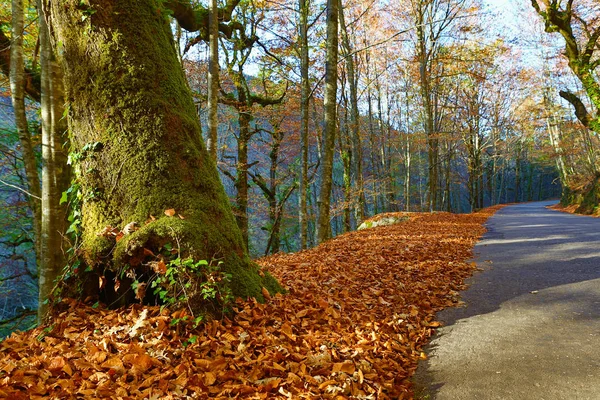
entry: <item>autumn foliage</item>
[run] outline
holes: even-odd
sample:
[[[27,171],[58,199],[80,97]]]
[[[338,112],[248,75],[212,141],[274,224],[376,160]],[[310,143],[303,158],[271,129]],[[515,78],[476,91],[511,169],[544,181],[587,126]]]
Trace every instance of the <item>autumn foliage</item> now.
[[[267,304],[238,300],[236,314],[231,320],[211,321],[192,331],[172,323],[174,318],[181,318],[185,311],[170,314],[167,310],[139,305],[119,310],[96,309],[71,300],[61,303],[62,308],[50,326],[16,334],[0,343],[0,397],[17,399],[36,398],[95,398],[150,399],[183,398],[307,399],[324,398],[400,399],[412,397],[410,378],[423,355],[422,348],[439,324],[434,318],[435,311],[460,303],[458,291],[464,288],[464,279],[474,271],[475,265],[471,261],[473,245],[485,230],[482,224],[497,207],[473,214],[412,213],[406,222],[342,235],[314,249],[292,254],[280,254],[259,260],[290,292],[286,295],[267,296]]]

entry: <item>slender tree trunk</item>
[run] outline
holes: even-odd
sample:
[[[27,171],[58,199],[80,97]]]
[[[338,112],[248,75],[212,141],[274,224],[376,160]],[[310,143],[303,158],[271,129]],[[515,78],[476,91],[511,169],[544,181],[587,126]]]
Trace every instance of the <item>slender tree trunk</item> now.
[[[514,189],[515,195],[515,202],[520,202],[520,198],[521,172],[521,154],[520,145],[519,143],[519,148],[517,151],[517,156],[515,162],[515,191]]]
[[[344,16],[343,7],[339,6],[339,11],[341,35],[343,52],[346,62],[348,74],[348,81],[350,96],[350,127],[352,142],[355,180],[357,187],[358,197],[358,201],[355,208],[357,223],[361,223],[364,219],[365,215],[365,204],[364,183],[362,161],[362,142],[360,132],[359,114],[358,103],[357,79],[355,71],[355,57],[352,53],[352,46],[350,42]]]
[[[242,234],[243,241],[246,249],[248,249],[249,238],[248,233],[248,191],[249,187],[248,182],[248,146],[250,139],[250,123],[251,115],[242,110],[238,114],[239,130],[240,130],[237,142],[237,160],[236,171],[237,173],[235,182],[236,194],[236,199],[234,209],[236,220],[239,228]]]
[[[310,95],[309,68],[308,29],[308,12],[309,14],[308,0],[299,0],[300,18],[300,50],[301,72],[301,108],[300,112],[301,124],[301,174],[299,200],[299,211],[300,239],[301,249],[307,249],[308,233],[308,212],[307,208],[308,192],[308,157],[309,147],[308,140],[309,118],[309,93]]]
[[[330,205],[332,185],[332,177],[337,117],[336,113],[337,109],[336,101],[337,91],[338,35],[338,0],[328,0],[327,5],[327,46],[326,67],[325,90],[324,102],[325,114],[324,146],[323,151],[321,184],[319,202],[319,213],[317,229],[317,240],[319,244],[331,237],[330,214]]]
[[[392,192],[390,186],[390,182],[388,171],[388,166],[386,162],[385,145],[387,141],[385,139],[384,133],[388,129],[383,125],[385,124],[383,112],[382,99],[382,92],[379,77],[377,77],[376,80],[377,104],[377,109],[379,132],[378,138],[379,156],[377,172],[378,172],[378,180],[381,181],[381,206],[383,211],[389,212],[391,204],[389,201],[389,196]]]
[[[56,42],[62,45],[59,54],[64,64],[65,97],[68,101],[69,130],[74,151],[82,155],[77,178],[80,184],[82,227],[80,254],[93,272],[88,274],[92,285],[105,270],[117,271],[129,267],[136,273],[143,273],[148,256],[146,249],[158,253],[160,248],[167,243],[178,246],[182,257],[190,256],[196,260],[221,259],[224,271],[232,275],[231,288],[235,296],[262,298],[261,287],[277,289],[277,282],[267,274],[263,278],[249,259],[226,194],[220,181],[215,164],[206,150],[191,93],[176,54],[174,42],[168,19],[156,15],[156,3],[150,0],[126,1],[99,0],[94,2],[93,15],[77,0],[51,2],[51,23]],[[100,234],[108,225],[122,229],[131,222],[138,222],[141,228],[117,242]],[[181,217],[164,215],[167,209],[174,209]],[[151,215],[156,219],[145,224]]]
[[[405,186],[404,191],[405,203],[406,201],[405,209],[407,212],[410,211],[411,190],[411,175],[410,170],[411,166],[411,162],[412,156],[411,158],[410,138],[407,132],[406,137],[405,160],[405,179],[404,184]]]
[[[45,13],[42,7],[42,0],[37,0],[39,23],[41,82],[42,150],[42,187],[40,253],[38,322],[42,323],[48,311],[48,299],[54,287],[55,282],[67,261],[63,244],[63,235],[65,231],[66,213],[66,205],[60,205],[61,193],[67,190],[69,183],[70,176],[67,164],[66,152],[62,144],[65,139],[65,133],[67,129],[66,120],[63,116],[64,97],[62,83],[62,70],[55,58],[51,47]]]
[[[373,179],[372,178],[373,202],[374,215],[379,213],[379,204],[378,200],[379,196],[378,179],[377,181],[378,173],[377,175],[378,164],[376,160],[376,156],[377,152],[375,144],[375,131],[373,117],[372,95],[370,85],[367,89],[368,121],[369,128],[370,160],[371,173],[377,178]],[[367,51],[366,58],[366,70],[367,78],[370,82],[370,56]]]
[[[217,0],[209,0],[209,58],[208,81],[208,129],[207,150],[215,162],[217,161],[218,131],[218,102],[219,80],[219,63],[218,40],[219,36],[218,19],[218,11]]]
[[[410,97],[407,92],[405,99],[406,113],[405,111],[406,129],[406,134],[405,157],[405,169],[404,194],[406,205],[405,209],[407,212],[410,211],[411,192],[411,175],[410,171],[412,158],[411,155],[410,130],[410,124],[409,107]],[[405,75],[408,77],[408,74]]]
[[[351,219],[352,191],[351,167],[352,163],[351,142],[348,137],[349,132],[348,131],[348,108],[346,99],[344,95],[344,102],[342,103],[342,107],[345,112],[344,113],[343,129],[341,129],[338,138],[339,146],[341,154],[341,158],[343,167],[343,191],[344,197],[343,201],[344,205],[343,218],[344,233],[351,231]],[[342,84],[341,92],[345,94],[345,90]]]
[[[446,208],[447,213],[452,211],[451,190],[452,158],[454,151],[450,143],[448,143],[446,151],[447,151],[446,159],[445,178],[445,186]]]
[[[27,179],[29,194],[28,202],[32,211],[35,240],[35,247],[38,269],[44,268],[40,262],[41,215],[41,191],[36,159],[28,126],[24,97],[25,71],[23,53],[24,17],[22,0],[12,0],[12,34],[10,68],[10,83],[12,103],[14,111],[16,126],[21,147],[22,155]]]

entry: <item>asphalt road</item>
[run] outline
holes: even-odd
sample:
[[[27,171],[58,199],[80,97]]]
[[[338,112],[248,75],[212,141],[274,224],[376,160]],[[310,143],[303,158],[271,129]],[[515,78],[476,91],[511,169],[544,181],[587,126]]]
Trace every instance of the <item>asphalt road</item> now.
[[[443,310],[437,317],[446,323],[427,349],[429,359],[420,364],[415,377],[417,398],[445,400],[487,399],[520,400],[600,399],[600,219],[548,210],[545,206],[554,202],[537,202],[504,207],[487,222],[488,232],[475,248],[476,262],[483,271],[476,273],[470,281],[471,287],[461,295],[467,307]]]

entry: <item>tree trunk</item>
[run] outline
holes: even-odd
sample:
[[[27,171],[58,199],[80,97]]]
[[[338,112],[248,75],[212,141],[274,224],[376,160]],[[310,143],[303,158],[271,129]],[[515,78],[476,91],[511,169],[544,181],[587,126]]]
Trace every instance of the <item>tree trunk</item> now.
[[[352,142],[355,180],[357,187],[358,197],[358,201],[355,208],[356,214],[357,224],[359,224],[364,220],[365,214],[365,204],[364,183],[362,167],[362,142],[360,132],[358,101],[357,80],[355,70],[355,62],[351,44],[349,39],[344,17],[343,7],[339,6],[339,12],[341,35],[348,75],[348,81],[350,96],[350,127]]]
[[[63,75],[61,67],[54,57],[49,38],[48,28],[46,22],[46,14],[42,7],[42,0],[37,0],[39,22],[41,81],[42,150],[42,206],[40,248],[39,291],[38,323],[42,323],[48,311],[48,299],[63,268],[67,264],[66,248],[63,244],[63,235],[65,231],[66,218],[66,205],[60,205],[61,194],[69,187],[70,174],[67,164],[67,155],[63,143],[67,129],[66,121],[63,117],[64,96],[62,82]]]
[[[352,189],[351,168],[352,162],[351,141],[349,137],[348,110],[346,98],[347,97],[343,96],[343,102],[341,107],[344,111],[343,127],[338,134],[338,140],[343,170],[343,224],[344,232],[348,232],[352,230],[351,225],[351,206],[353,201],[352,196]],[[341,92],[345,94],[345,90],[342,79],[342,85]]]
[[[308,192],[308,157],[309,147],[308,140],[309,118],[309,98],[310,94],[309,69],[308,28],[308,15],[309,11],[308,4],[308,0],[299,0],[300,18],[300,51],[301,73],[301,107],[300,111],[301,125],[301,151],[302,155],[301,164],[301,174],[299,200],[299,209],[300,241],[301,249],[307,249],[308,231],[308,212],[307,208]]]
[[[521,155],[520,144],[518,144],[517,157],[516,155],[515,166],[515,191],[514,189],[515,197],[515,202],[520,202],[520,188],[521,182],[520,184],[521,172]]]
[[[324,139],[321,182],[319,202],[319,212],[317,228],[317,242],[321,243],[331,237],[330,214],[330,205],[332,185],[332,177],[334,153],[337,117],[337,106],[336,102],[337,88],[338,37],[338,0],[327,0],[327,43],[326,70],[324,104],[324,123],[325,127],[324,132]]]
[[[240,130],[237,142],[237,163],[236,170],[237,174],[235,179],[236,197],[234,211],[237,223],[242,235],[244,245],[248,250],[248,188],[248,146],[250,139],[249,125],[251,117],[249,113],[243,110],[239,110],[238,115],[239,130]]]
[[[215,162],[217,161],[218,123],[218,102],[219,80],[219,55],[218,48],[219,28],[217,0],[209,0],[209,58],[208,81],[208,129],[207,150]]]
[[[430,76],[430,68],[431,68],[425,35],[424,14],[424,5],[419,2],[416,15],[417,19],[417,29],[418,52],[419,68],[420,88],[421,92],[424,116],[424,128],[427,139],[428,165],[428,205],[430,211],[437,209],[438,175],[438,140],[434,132],[434,124],[433,107],[431,99]]]
[[[81,158],[77,177],[81,187],[82,232],[80,253],[87,264],[99,274],[105,269],[117,270],[130,267],[141,269],[147,249],[155,252],[167,243],[180,247],[181,257],[190,256],[197,260],[221,259],[223,270],[232,275],[231,287],[235,296],[262,298],[261,285],[276,290],[278,285],[272,277],[261,278],[255,265],[250,262],[226,194],[221,184],[215,164],[206,150],[192,97],[183,71],[178,62],[167,13],[150,0],[126,1],[95,0],[88,6],[82,6],[78,0],[51,2],[53,34],[61,47],[60,55],[65,66],[64,79],[72,146]],[[121,228],[134,221],[141,225],[140,229],[125,236],[117,243],[100,234],[106,226]],[[174,209],[181,217],[164,215],[166,209]],[[156,220],[143,224],[153,215]]]
[[[12,0],[12,36],[9,79],[16,126],[21,147],[22,156],[26,174],[29,194],[28,202],[33,214],[33,227],[35,239],[35,247],[38,269],[42,268],[40,261],[41,215],[41,191],[36,159],[32,143],[27,121],[24,98],[25,72],[23,54],[24,17],[22,0]]]

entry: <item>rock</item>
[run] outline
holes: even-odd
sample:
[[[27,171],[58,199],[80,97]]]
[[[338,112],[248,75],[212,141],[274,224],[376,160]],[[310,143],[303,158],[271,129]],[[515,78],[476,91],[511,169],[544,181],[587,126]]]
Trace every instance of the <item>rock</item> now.
[[[387,226],[392,225],[406,221],[409,218],[405,216],[403,217],[387,217],[381,218],[377,220],[368,220],[362,223],[357,229],[358,230],[368,229],[379,226]]]

